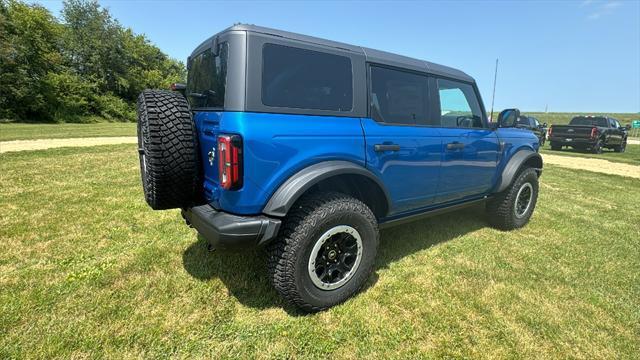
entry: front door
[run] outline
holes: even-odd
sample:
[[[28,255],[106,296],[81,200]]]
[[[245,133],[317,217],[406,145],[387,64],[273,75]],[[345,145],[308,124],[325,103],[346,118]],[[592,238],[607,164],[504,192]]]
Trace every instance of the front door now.
[[[369,70],[369,80],[370,118],[361,119],[366,142],[367,167],[381,178],[390,194],[392,201],[391,215],[424,207],[434,203],[440,172],[442,142],[438,128],[430,125],[434,113],[429,106],[429,81],[428,76],[387,67],[371,66]]]
[[[437,92],[440,116],[442,143],[442,163],[438,188],[436,202],[443,203],[457,200],[486,193],[492,188],[495,177],[499,150],[499,142],[495,132],[488,128],[475,87],[468,83],[444,79],[437,79]]]

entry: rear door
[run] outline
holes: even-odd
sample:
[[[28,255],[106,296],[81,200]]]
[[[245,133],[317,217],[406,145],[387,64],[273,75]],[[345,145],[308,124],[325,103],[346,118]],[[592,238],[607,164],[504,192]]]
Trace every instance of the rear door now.
[[[499,142],[496,133],[488,128],[486,120],[476,88],[472,84],[443,78],[436,79],[437,89],[434,93],[440,117],[442,141],[442,164],[436,202],[441,203],[458,200],[467,197],[485,193],[490,190],[494,182],[499,151]]]
[[[369,89],[370,117],[362,120],[362,126],[365,134],[366,146],[367,167],[382,178],[393,202],[391,214],[412,210],[431,205],[434,201],[438,183],[441,159],[441,140],[438,126],[433,126],[435,121],[433,109],[429,104],[429,78],[424,74],[371,64],[369,68]]]
[[[621,129],[619,124],[618,121],[612,118],[609,118],[610,126],[610,134],[608,144],[615,145],[617,145],[622,144],[623,140],[624,133]]]

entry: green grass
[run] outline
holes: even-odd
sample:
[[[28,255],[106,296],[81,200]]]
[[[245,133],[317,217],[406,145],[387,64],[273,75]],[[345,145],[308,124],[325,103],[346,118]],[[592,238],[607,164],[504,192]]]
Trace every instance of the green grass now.
[[[552,151],[548,141],[541,150],[543,154],[549,154],[567,156],[589,158],[594,158],[607,160],[612,162],[627,163],[627,164],[640,165],[640,145],[627,145],[626,149],[624,153],[616,153],[612,150],[604,149],[602,154],[593,154],[588,152],[588,150],[576,150],[565,146],[561,151]]]
[[[123,145],[0,154],[0,358],[141,358],[194,357],[223,358],[309,358],[466,357],[533,358],[635,358],[640,350],[640,199],[640,181],[631,179],[548,166],[541,180],[541,196],[532,222],[520,231],[502,232],[488,228],[481,209],[470,209],[383,231],[375,272],[364,291],[346,303],[319,314],[304,315],[283,304],[266,279],[264,257],[258,250],[241,253],[207,252],[204,243],[182,221],[178,211],[154,212],[144,205],[134,145]]]
[[[39,139],[64,138],[92,137],[109,136],[136,136],[136,123],[108,123],[81,124],[34,124],[12,123],[0,123],[0,141]]]

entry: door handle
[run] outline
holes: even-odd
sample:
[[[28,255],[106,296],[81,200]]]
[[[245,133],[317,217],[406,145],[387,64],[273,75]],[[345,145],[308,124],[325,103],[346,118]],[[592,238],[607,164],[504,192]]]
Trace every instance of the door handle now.
[[[400,145],[394,144],[376,144],[374,145],[374,149],[376,152],[393,151],[399,151],[400,149]]]
[[[464,148],[464,144],[459,142],[453,142],[447,144],[447,150],[453,150],[462,149]]]

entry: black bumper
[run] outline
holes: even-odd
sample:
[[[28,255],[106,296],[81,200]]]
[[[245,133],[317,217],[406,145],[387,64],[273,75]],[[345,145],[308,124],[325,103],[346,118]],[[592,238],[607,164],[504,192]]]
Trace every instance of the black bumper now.
[[[224,248],[228,249],[252,247],[264,245],[277,236],[281,220],[260,215],[252,216],[242,216],[234,215],[217,210],[209,205],[203,205],[182,210],[182,215],[189,225],[193,227],[215,248]]]
[[[571,146],[572,145],[591,146],[595,145],[597,141],[595,139],[587,138],[572,138],[568,136],[564,136],[560,137],[561,136],[557,137],[552,137],[548,139],[548,141],[554,143],[558,144]],[[568,141],[567,139],[572,139]]]

